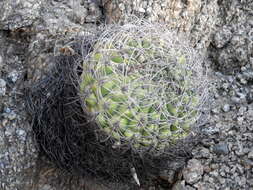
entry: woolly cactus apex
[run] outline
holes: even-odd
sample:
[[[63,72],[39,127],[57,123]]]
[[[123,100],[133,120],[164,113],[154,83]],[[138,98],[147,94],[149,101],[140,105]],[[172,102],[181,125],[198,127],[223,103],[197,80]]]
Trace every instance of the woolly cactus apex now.
[[[118,144],[127,143],[137,150],[154,148],[160,150],[189,135],[193,126],[195,125],[199,117],[199,111],[207,95],[206,80],[201,67],[201,61],[193,48],[186,44],[184,39],[177,36],[176,33],[169,31],[162,26],[143,22],[137,22],[121,26],[113,26],[105,29],[95,44],[94,49],[84,60],[80,86],[86,110],[93,115],[97,124],[106,134],[114,139]]]

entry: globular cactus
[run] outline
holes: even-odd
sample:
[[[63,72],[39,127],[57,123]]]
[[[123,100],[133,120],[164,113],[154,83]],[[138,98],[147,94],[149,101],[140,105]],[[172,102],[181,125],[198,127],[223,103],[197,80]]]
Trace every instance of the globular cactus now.
[[[108,28],[101,35],[94,45],[94,49],[84,60],[80,86],[81,92],[86,109],[90,114],[94,116],[96,122],[101,129],[118,143],[127,142],[132,145],[135,149],[150,148],[154,148],[160,150],[179,140],[184,138],[190,134],[192,126],[195,124],[199,117],[199,111],[206,97],[206,79],[203,73],[200,60],[197,53],[173,32],[169,31],[163,26],[142,22]]]

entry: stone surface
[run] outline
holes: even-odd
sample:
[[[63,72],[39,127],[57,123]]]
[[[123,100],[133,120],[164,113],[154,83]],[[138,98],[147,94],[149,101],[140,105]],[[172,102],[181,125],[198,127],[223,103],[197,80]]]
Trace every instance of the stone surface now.
[[[43,3],[43,1],[33,0],[22,0],[16,1],[2,0],[0,3],[1,10],[0,13],[0,29],[9,30],[15,30],[19,28],[26,27],[32,25],[35,20],[39,19],[40,13],[40,9]]]
[[[204,2],[200,0],[190,0],[186,1],[182,0],[154,0],[144,1],[136,0],[130,1],[118,0],[120,1],[112,0],[101,0],[105,11],[106,19],[107,23],[122,22],[127,22],[129,15],[134,15],[138,17],[144,18],[154,22],[155,21],[163,22],[168,25],[169,28],[178,29],[176,30],[184,32],[190,37],[193,44],[200,47],[206,47],[209,43],[209,37],[214,27],[216,16],[218,12],[217,0]]]
[[[17,40],[9,40],[6,33],[0,33],[0,53],[5,61],[3,63],[2,69],[0,69],[0,75],[3,79],[0,79],[0,91],[3,92],[3,85],[4,87],[4,92],[5,96],[0,97],[0,169],[0,189],[7,190],[15,190],[20,187],[23,187],[28,184],[34,174],[32,169],[35,165],[37,157],[37,154],[31,133],[31,129],[27,121],[24,105],[22,101],[20,89],[18,88],[19,82],[23,82],[21,77],[25,72],[22,60],[25,53],[24,43],[19,43]]]
[[[214,61],[218,64],[215,65],[219,68],[218,69],[224,72],[231,72],[240,70],[240,67],[249,64],[252,68],[253,46],[253,41],[252,37],[253,29],[253,18],[252,14],[253,6],[252,1],[248,0],[233,0],[231,1],[220,1],[219,6],[219,12],[217,22],[217,29],[215,33],[213,33],[212,46],[210,47],[210,51]]]
[[[24,29],[32,27],[32,32],[46,31],[50,31],[51,34],[55,34],[59,32],[73,30],[73,28],[77,29],[81,29],[83,24],[88,23],[95,23],[100,21],[102,15],[99,6],[99,2],[78,0],[72,1],[74,0],[69,1],[65,0],[59,1],[52,0],[48,1],[26,0],[12,1],[4,0],[0,2],[1,11],[0,14],[0,29],[7,30],[16,31],[22,28]]]

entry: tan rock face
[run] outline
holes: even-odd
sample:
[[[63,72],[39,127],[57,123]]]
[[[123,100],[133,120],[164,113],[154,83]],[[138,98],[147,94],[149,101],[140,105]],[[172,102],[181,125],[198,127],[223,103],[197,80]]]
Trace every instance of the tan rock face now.
[[[181,0],[165,0],[143,1],[138,0],[128,1],[122,0],[118,1],[112,0],[104,0],[104,6],[106,13],[107,22],[110,23],[116,22],[120,22],[126,18],[129,14],[133,14],[144,17],[152,21],[164,21],[170,23],[176,24],[176,20],[184,19],[188,18],[193,17],[200,12],[201,4],[201,0],[191,0],[187,1]]]
[[[201,47],[205,47],[209,44],[208,40],[211,32],[213,28],[218,10],[218,6],[216,0],[212,1],[192,0],[149,0],[145,1],[137,0],[128,1],[124,0],[102,0],[103,6],[105,11],[105,15],[107,23],[124,23],[129,15],[135,15],[140,18],[141,17],[153,22],[164,22],[170,28],[176,29],[181,32],[184,32],[189,35],[192,41],[193,45],[200,43]]]

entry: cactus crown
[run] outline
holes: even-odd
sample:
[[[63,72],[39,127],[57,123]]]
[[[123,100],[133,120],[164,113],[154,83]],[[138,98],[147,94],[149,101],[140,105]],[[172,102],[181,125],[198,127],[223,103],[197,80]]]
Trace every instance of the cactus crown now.
[[[191,127],[195,124],[199,117],[199,110],[204,101],[206,95],[205,84],[205,78],[202,71],[201,62],[196,52],[185,43],[173,32],[169,31],[162,26],[152,24],[145,22],[137,23],[133,23],[121,26],[113,26],[106,29],[95,43],[94,49],[84,60],[80,86],[86,108],[86,110],[94,116],[96,122],[101,128],[105,132],[118,143],[126,142],[132,145],[135,149],[148,148],[152,147],[160,150],[181,139],[189,135],[191,131]]]

